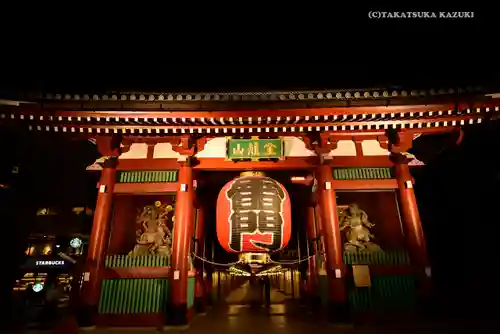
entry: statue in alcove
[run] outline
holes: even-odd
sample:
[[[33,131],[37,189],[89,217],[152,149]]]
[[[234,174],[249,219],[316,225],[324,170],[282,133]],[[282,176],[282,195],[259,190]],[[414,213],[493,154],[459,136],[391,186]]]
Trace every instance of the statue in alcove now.
[[[137,228],[136,233],[137,239],[133,250],[128,255],[133,256],[158,255],[161,256],[170,256],[172,243],[172,233],[167,225],[169,218],[173,221],[175,217],[170,215],[173,213],[173,208],[171,205],[163,204],[158,201],[153,205],[148,205],[144,207],[137,217],[136,222]]]
[[[382,249],[376,244],[371,241],[375,237],[369,230],[376,225],[368,221],[368,215],[360,208],[358,204],[354,203],[344,208],[340,208],[339,213],[339,219],[340,231],[344,233],[347,241],[344,245],[344,250],[348,252],[361,252],[382,251]]]

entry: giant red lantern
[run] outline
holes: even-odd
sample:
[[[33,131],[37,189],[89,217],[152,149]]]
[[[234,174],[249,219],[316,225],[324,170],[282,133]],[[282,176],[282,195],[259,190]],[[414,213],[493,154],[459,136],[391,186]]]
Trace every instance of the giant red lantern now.
[[[252,175],[239,177],[227,183],[219,193],[217,201],[217,234],[219,242],[223,248],[229,252],[241,253],[246,252],[274,252],[286,247],[291,235],[291,204],[289,196],[285,188],[278,182],[262,175]]]

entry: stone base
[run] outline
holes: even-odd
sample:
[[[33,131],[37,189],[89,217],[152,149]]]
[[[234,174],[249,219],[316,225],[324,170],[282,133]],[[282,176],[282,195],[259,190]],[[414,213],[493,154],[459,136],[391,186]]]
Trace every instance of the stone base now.
[[[128,328],[132,329],[137,328],[154,328],[158,329],[163,327],[165,322],[165,315],[162,311],[162,313],[148,313],[126,314],[102,314],[98,316],[97,322],[97,326],[107,328]]]
[[[79,307],[76,313],[76,320],[80,328],[91,328],[95,326],[96,324],[96,320],[97,316],[98,306],[96,305],[94,306],[84,305],[80,307]]]
[[[310,295],[308,298],[309,302],[311,305],[311,306],[319,308],[321,305],[322,301],[320,296],[318,295]]]
[[[206,298],[206,303],[207,307],[210,307],[214,305],[214,302],[212,293],[210,292],[211,293],[207,293]]]
[[[168,313],[167,318],[168,316],[167,322],[169,326],[183,326],[187,325],[189,321],[187,304],[182,304],[178,305],[172,304],[169,307]]]
[[[197,314],[198,313],[205,313],[206,311],[206,298],[202,297],[195,297],[194,302],[194,308]]]
[[[417,300],[417,309],[419,317],[426,319],[432,319],[437,316],[439,308],[440,307],[436,305],[438,304],[430,298],[426,298],[418,297]]]
[[[350,316],[349,307],[347,303],[348,302],[342,303],[332,301],[328,301],[327,308],[327,317],[329,321],[337,323],[350,323]]]

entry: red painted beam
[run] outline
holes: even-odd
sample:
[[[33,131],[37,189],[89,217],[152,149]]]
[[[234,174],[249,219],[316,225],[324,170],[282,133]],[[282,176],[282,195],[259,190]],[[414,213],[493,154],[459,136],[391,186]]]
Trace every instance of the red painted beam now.
[[[169,277],[170,267],[129,267],[125,268],[121,267],[117,267],[113,268],[104,268],[102,279],[128,278],[165,278],[165,279]],[[188,274],[189,277],[194,277],[196,272],[190,271]]]
[[[392,160],[391,162],[388,155],[384,156],[343,156],[333,157],[333,160],[329,163],[334,167],[392,167],[393,165]]]
[[[99,314],[96,319],[96,323],[97,327],[149,327],[157,329],[162,328],[165,324],[165,315],[163,311],[159,313],[143,313],[113,314]]]
[[[128,278],[168,278],[170,267],[140,267],[120,268],[106,268],[103,273],[103,279]]]
[[[335,190],[365,190],[369,189],[372,190],[395,189],[399,188],[395,179],[388,179],[386,180],[335,180],[332,185]]]
[[[369,265],[370,276],[374,277],[375,276],[413,276],[416,270],[410,265]],[[352,271],[349,270],[346,275],[351,278],[353,275]]]
[[[284,160],[273,162],[268,161],[252,162],[245,161],[237,162],[227,161],[223,158],[200,158],[199,164],[194,167],[195,169],[206,170],[280,170],[309,169],[318,163],[318,157],[289,157]]]
[[[236,162],[228,161],[224,158],[200,158],[198,164],[193,168],[197,170],[258,170],[283,169],[298,170],[311,169],[319,164],[319,159],[316,155],[311,157],[288,157],[284,160],[275,162],[269,162],[265,161],[259,162]],[[178,169],[178,163],[176,159],[120,159],[117,169],[121,171],[130,170],[174,170]],[[331,165],[337,167],[391,167],[393,165],[388,156],[340,156],[333,158],[330,162]],[[127,184],[117,184],[118,189],[118,193],[123,193],[122,189],[135,189],[135,185],[128,188],[130,186],[123,187]],[[137,187],[143,187],[149,184],[137,184]],[[156,189],[154,185],[150,189]]]
[[[178,188],[178,182],[168,182],[166,183],[121,183],[115,185],[113,193],[118,194],[133,194],[156,193],[175,193]]]
[[[59,121],[55,117],[52,121],[45,120],[36,120],[35,126],[39,124],[42,128],[45,126],[57,126],[62,133],[64,127],[68,128],[101,129],[104,136],[104,129],[114,130],[115,129],[146,130],[146,134],[155,135],[154,131],[148,133],[147,129],[154,129],[165,130],[174,129],[179,130],[179,134],[183,129],[187,135],[192,128],[194,133],[198,133],[198,129],[204,130],[209,129],[219,129],[219,135],[230,135],[234,134],[228,130],[235,128],[255,129],[262,128],[289,128],[293,127],[297,128],[302,127],[306,130],[301,132],[307,132],[307,128],[323,127],[327,126],[341,128],[345,125],[346,129],[352,126],[364,126],[371,125],[372,129],[367,133],[379,133],[380,129],[374,129],[375,126],[382,127],[386,125],[399,125],[403,124],[408,127],[411,124],[425,123],[448,122],[450,123],[454,121],[458,123],[463,120],[465,124],[472,119],[484,118],[485,113],[471,113],[458,116],[440,115],[411,119],[389,118],[382,120],[373,121],[368,118],[355,121],[341,121],[331,122],[331,121],[299,123],[296,124],[292,122],[279,124],[274,123],[250,124],[182,124],[184,123],[166,125],[163,123],[135,124],[108,124],[103,120],[101,124],[89,124],[63,120]],[[254,135],[275,135],[274,132],[255,132]],[[302,133],[299,131],[289,131],[289,135],[296,135]],[[224,133],[223,129],[229,129]]]
[[[76,110],[50,109],[40,109],[40,107],[22,107],[10,108],[4,107],[1,109],[14,111],[17,113],[21,112],[51,115],[55,117],[61,116],[66,117],[70,116],[93,117],[128,117],[132,119],[136,117],[161,118],[180,118],[203,117],[207,118],[234,117],[265,117],[270,116],[279,117],[286,117],[324,115],[341,115],[362,114],[385,113],[401,113],[433,111],[444,111],[456,109],[456,103],[442,103],[440,104],[431,104],[384,106],[340,107],[314,108],[284,109],[261,109],[214,111],[208,111],[186,110],[172,111],[150,110],[144,109],[139,111],[122,109],[116,110],[100,110],[90,111],[87,109]],[[459,105],[460,109],[490,107],[495,107],[497,105],[494,100],[490,103],[483,103],[485,102],[466,104],[461,102]]]
[[[177,159],[169,159],[160,158],[156,159],[119,159],[117,170],[121,171],[142,170],[175,170],[179,169],[179,164]]]

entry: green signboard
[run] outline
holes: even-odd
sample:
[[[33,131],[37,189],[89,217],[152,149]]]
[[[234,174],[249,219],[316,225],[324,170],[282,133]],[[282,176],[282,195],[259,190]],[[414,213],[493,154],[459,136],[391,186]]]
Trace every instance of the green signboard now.
[[[227,138],[227,157],[229,160],[248,159],[252,160],[271,159],[283,159],[283,139],[261,139],[257,138],[247,139],[237,139]]]

